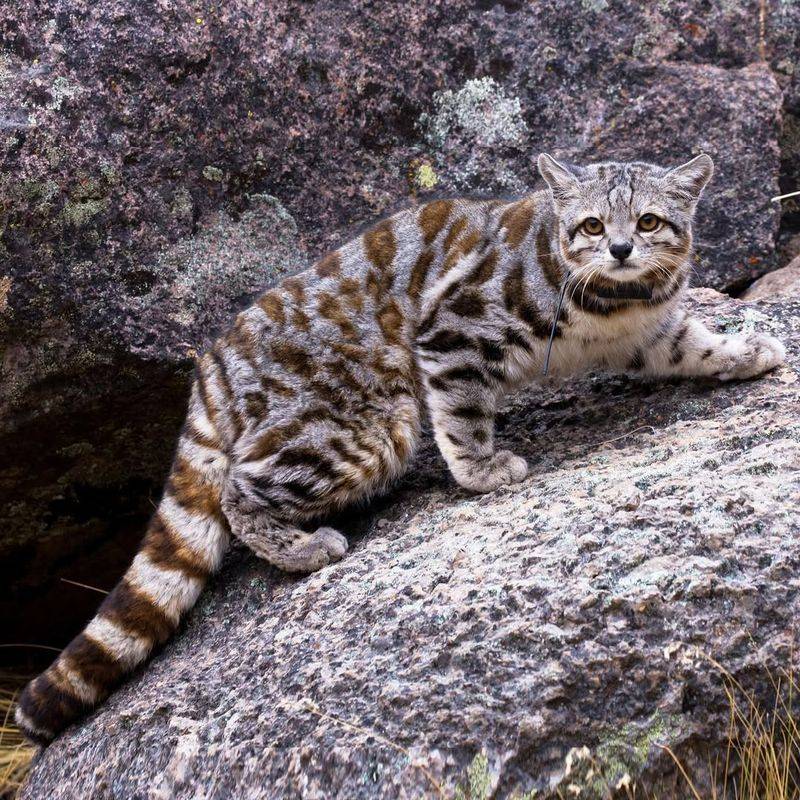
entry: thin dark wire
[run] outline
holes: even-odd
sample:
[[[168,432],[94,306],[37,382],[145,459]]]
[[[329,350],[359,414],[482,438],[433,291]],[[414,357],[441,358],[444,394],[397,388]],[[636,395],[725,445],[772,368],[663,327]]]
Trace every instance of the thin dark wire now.
[[[556,332],[562,306],[566,290],[568,283],[568,279],[564,279],[558,298],[554,317],[548,341],[543,370],[543,376],[548,374],[551,351]]]

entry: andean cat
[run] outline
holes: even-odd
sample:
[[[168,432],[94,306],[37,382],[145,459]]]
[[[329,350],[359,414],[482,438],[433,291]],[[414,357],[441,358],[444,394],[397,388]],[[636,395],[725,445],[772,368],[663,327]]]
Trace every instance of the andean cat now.
[[[25,733],[45,743],[94,706],[174,632],[182,615],[194,604],[209,574],[218,568],[232,535],[280,569],[306,574],[341,558],[349,545],[341,532],[318,524],[326,515],[385,488],[406,470],[420,441],[422,416],[428,412],[438,446],[455,480],[470,491],[487,492],[526,478],[526,460],[495,445],[494,416],[505,394],[540,378],[551,331],[550,373],[561,377],[597,367],[651,376],[708,376],[722,380],[752,378],[778,365],[785,355],[782,345],[769,335],[716,335],[682,309],[682,297],[690,273],[693,213],[714,166],[706,154],[672,169],[641,163],[607,163],[573,168],[542,154],[537,164],[549,188],[513,201],[436,200],[395,214],[257,299],[199,361],[186,419],[164,494],[133,563],[86,628],[21,695],[16,719]]]

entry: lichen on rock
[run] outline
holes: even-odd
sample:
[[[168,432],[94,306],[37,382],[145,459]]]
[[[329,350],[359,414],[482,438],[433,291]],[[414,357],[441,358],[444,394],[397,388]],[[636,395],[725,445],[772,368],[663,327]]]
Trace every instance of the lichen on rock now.
[[[430,144],[439,148],[445,146],[450,136],[456,133],[473,139],[477,145],[490,146],[501,144],[523,144],[530,133],[522,115],[522,108],[519,98],[507,95],[506,91],[491,77],[468,80],[461,89],[436,92],[433,98],[434,112],[421,115],[420,123]]]
[[[527,184],[525,178],[517,174],[504,163],[499,153],[508,148],[521,149],[529,142],[530,132],[522,114],[520,98],[511,95],[491,77],[468,80],[459,90],[447,90],[435,93],[433,97],[433,110],[422,114],[417,123],[453,188],[464,191],[475,190],[481,182],[484,191],[494,188],[506,192],[523,192]]]
[[[153,269],[172,299],[173,309],[168,312],[183,326],[195,326],[198,316],[215,315],[218,309],[241,305],[260,289],[305,266],[298,251],[298,233],[295,221],[277,198],[264,194],[250,196],[247,208],[234,221],[226,212],[219,212],[206,219],[195,234],[179,241],[157,257]],[[186,199],[182,195],[177,198],[177,212],[182,213]]]

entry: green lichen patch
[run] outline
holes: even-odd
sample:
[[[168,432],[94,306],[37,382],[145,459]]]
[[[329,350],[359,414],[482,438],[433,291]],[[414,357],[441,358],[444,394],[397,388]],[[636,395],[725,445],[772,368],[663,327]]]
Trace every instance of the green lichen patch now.
[[[486,753],[480,752],[475,757],[467,769],[465,777],[457,786],[452,796],[453,800],[488,800],[492,797],[496,782],[491,773]],[[509,800],[533,800],[536,796],[536,791],[532,789],[529,793],[521,794],[516,791],[511,794]]]
[[[488,766],[488,759],[484,753],[479,753],[468,768],[465,783],[457,788],[454,795],[454,800],[489,800],[492,784]]]
[[[418,167],[416,171],[416,182],[419,187],[424,190],[429,190],[434,188],[437,184],[439,180],[434,168],[428,162],[423,162]]]
[[[406,175],[410,192],[414,195],[421,191],[423,192],[433,190],[439,183],[440,179],[431,161],[426,158],[415,158],[409,163]]]
[[[564,776],[558,786],[566,795],[593,800],[610,797],[614,792],[632,789],[658,744],[668,744],[675,739],[680,729],[679,718],[657,710],[645,723],[630,723],[619,730],[611,732],[592,750],[585,746],[570,750],[565,760]]]
[[[65,76],[59,76],[54,81],[50,89],[51,99],[47,102],[46,108],[51,111],[60,111],[65,102],[75,97],[83,91],[81,87],[71,83]]]
[[[194,206],[193,200],[190,192],[184,186],[175,191],[170,207],[170,211],[176,219],[189,222],[192,218]]]
[[[62,212],[62,218],[67,225],[77,228],[81,228],[89,224],[93,218],[102,213],[107,207],[107,200],[101,199],[89,199],[80,201],[67,201]]]

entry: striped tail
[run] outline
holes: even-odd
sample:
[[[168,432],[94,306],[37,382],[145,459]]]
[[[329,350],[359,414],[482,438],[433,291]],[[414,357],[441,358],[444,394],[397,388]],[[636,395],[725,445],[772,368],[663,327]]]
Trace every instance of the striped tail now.
[[[175,459],[160,505],[150,522],[140,550],[116,587],[111,591],[88,626],[61,653],[53,664],[27,685],[20,696],[15,719],[21,730],[33,741],[45,744],[107,697],[113,689],[175,631],[183,614],[194,605],[209,575],[218,568],[229,542],[229,530],[221,509],[220,496],[228,462],[207,407],[195,385],[189,416],[180,439]]]

